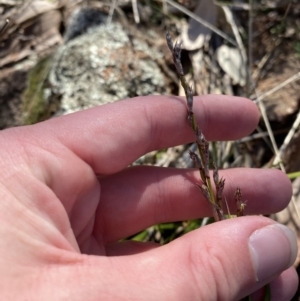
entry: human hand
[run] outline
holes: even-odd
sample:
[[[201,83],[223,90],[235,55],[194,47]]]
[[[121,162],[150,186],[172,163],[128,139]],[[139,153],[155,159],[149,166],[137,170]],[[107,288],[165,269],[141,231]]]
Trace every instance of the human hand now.
[[[9,129],[0,133],[1,198],[0,217],[0,256],[1,260],[0,281],[1,300],[86,300],[156,300],[198,300],[238,300],[255,292],[252,300],[261,300],[263,285],[270,283],[274,301],[289,300],[296,290],[297,276],[294,269],[290,267],[295,259],[297,249],[294,235],[284,227],[267,218],[256,216],[243,217],[219,222],[196,230],[164,246],[148,243],[128,242],[119,240],[157,223],[198,218],[211,215],[211,208],[194,183],[198,182],[198,172],[193,170],[161,168],[145,166],[126,167],[146,152],[193,141],[194,135],[187,122],[185,100],[175,97],[149,96],[122,101],[54,119],[32,126]],[[247,214],[264,214],[279,211],[286,206],[291,196],[291,185],[286,176],[277,170],[233,169],[219,172],[226,180],[225,196],[233,213],[235,206],[232,194],[239,185],[247,202]],[[255,127],[258,120],[258,113],[254,104],[246,99],[222,96],[195,97],[194,108],[198,123],[208,140],[234,140],[250,133]]]

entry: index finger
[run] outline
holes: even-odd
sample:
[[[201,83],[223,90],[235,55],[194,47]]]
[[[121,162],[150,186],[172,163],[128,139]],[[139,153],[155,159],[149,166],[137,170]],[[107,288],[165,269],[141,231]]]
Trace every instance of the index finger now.
[[[41,124],[34,129],[50,134],[50,132],[75,153],[92,167],[97,174],[109,174],[119,171],[138,158],[148,152],[156,149],[160,149],[194,141],[195,137],[187,121],[187,110],[184,98],[171,96],[146,96],[125,100],[64,116]],[[252,132],[257,124],[259,116],[258,110],[253,102],[247,99],[238,97],[217,95],[207,95],[194,98],[194,111],[198,124],[208,140],[232,140],[240,138]]]

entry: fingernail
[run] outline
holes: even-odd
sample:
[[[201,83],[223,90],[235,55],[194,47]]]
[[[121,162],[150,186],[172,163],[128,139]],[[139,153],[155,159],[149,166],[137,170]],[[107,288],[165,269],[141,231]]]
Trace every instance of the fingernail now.
[[[256,279],[259,281],[269,278],[285,270],[292,265],[296,258],[297,254],[297,245],[295,233],[287,227],[279,224],[273,224],[260,229],[251,234],[249,241],[249,247],[256,275]]]

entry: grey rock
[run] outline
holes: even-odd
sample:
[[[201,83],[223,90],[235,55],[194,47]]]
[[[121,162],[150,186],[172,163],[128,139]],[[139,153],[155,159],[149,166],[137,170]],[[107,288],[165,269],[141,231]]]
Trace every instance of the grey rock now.
[[[97,19],[96,23],[91,20],[92,27],[84,27],[79,28],[72,20],[75,31],[68,30],[66,39],[68,42],[59,49],[54,58],[53,65],[49,74],[49,81],[51,85],[51,91],[46,91],[44,95],[60,95],[61,99],[61,113],[64,114],[123,99],[140,95],[157,94],[167,93],[167,85],[163,74],[155,60],[162,58],[162,55],[155,50],[151,49],[146,42],[134,38],[130,38],[120,23],[114,22],[107,24],[105,17],[102,13],[97,14],[89,12],[89,16],[93,16]],[[79,21],[83,23],[83,15],[79,14]],[[102,24],[96,25],[97,21]]]

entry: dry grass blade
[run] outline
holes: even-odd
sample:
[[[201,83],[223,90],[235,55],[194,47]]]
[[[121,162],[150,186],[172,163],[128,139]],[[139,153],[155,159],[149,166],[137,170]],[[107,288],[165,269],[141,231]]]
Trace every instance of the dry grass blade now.
[[[247,57],[244,45],[237,26],[232,13],[228,7],[226,6],[222,6],[222,8],[225,14],[227,22],[228,22],[231,27],[237,43],[239,51],[241,52],[242,58],[245,64],[246,60],[247,62]]]
[[[132,0],[132,6],[134,17],[134,19],[137,24],[140,23],[140,18],[138,10],[137,1],[138,0]]]
[[[0,29],[0,35],[4,32],[9,23],[9,19],[6,19],[5,22],[4,26]]]
[[[298,129],[300,124],[300,112],[299,110],[297,117],[292,126],[292,127],[285,138],[285,139],[279,150],[279,151],[276,157],[274,158],[273,165],[277,165],[281,160],[282,153],[284,152],[284,151],[288,146],[291,140],[295,133]]]
[[[117,0],[113,0],[110,6],[108,17],[107,22],[109,25],[112,21],[112,18],[115,10],[117,6]]]
[[[280,153],[276,143],[274,135],[271,128],[270,123],[267,116],[264,104],[263,105],[262,99],[268,96],[282,88],[288,84],[300,78],[300,72],[298,72],[298,73],[288,79],[282,83],[278,85],[272,89],[268,91],[256,98],[256,102],[257,102],[262,115],[264,121],[271,141],[275,154],[275,158],[280,158]],[[292,202],[299,221],[300,221],[300,213],[299,211],[294,197],[292,197],[291,202]],[[278,164],[279,164],[281,170],[286,174],[286,170],[283,164],[280,160],[278,160]]]
[[[294,81],[295,81],[300,78],[300,72],[297,73],[285,81],[278,85],[272,89],[264,93],[259,96],[254,100],[258,105],[260,110],[267,129],[273,148],[276,157],[280,157],[279,152],[279,150],[276,143],[274,135],[272,131],[271,126],[266,113],[265,107],[262,101],[264,98],[272,94]],[[281,170],[285,172],[285,169],[282,163],[279,160],[278,164],[279,163]],[[300,219],[300,214],[299,216],[299,221]]]
[[[272,89],[258,96],[254,101],[254,102],[258,102],[260,101],[281,89],[287,85],[299,79],[300,77],[300,72],[297,73],[286,80]]]
[[[250,94],[251,88],[251,84],[252,82],[250,74],[251,74],[251,69],[253,62],[253,55],[252,51],[253,47],[252,43],[253,31],[252,25],[253,27],[253,1],[251,0],[249,0],[249,12],[248,17],[249,15],[248,26],[248,63],[247,82],[247,96],[251,95]]]

